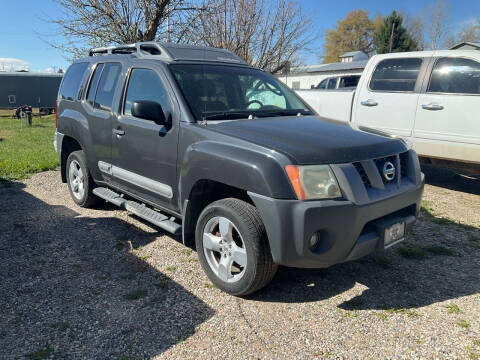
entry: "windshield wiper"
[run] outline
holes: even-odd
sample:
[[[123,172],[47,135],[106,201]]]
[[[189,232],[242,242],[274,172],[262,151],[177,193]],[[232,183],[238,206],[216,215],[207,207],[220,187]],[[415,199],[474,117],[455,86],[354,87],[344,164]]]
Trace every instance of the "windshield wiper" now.
[[[314,114],[309,110],[303,109],[277,109],[279,110],[274,110],[258,111],[254,114],[258,117],[282,116],[295,116],[300,114],[301,115],[310,115]]]
[[[234,119],[247,118],[252,114],[249,112],[217,112],[211,113],[206,112],[202,113],[202,120],[221,120]]]

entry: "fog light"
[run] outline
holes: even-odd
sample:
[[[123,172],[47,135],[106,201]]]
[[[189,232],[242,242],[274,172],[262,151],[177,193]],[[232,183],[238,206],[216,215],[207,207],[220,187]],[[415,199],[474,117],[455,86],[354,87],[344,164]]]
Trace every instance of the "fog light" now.
[[[309,242],[310,244],[310,248],[313,250],[317,247],[320,241],[321,237],[319,232],[315,232],[311,237]]]

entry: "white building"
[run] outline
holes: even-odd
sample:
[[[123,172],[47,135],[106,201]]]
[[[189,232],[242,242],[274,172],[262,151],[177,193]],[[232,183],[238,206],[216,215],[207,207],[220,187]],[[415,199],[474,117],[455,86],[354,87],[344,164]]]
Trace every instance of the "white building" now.
[[[360,50],[343,54],[340,58],[340,62],[327,64],[299,66],[291,68],[290,72],[286,74],[277,74],[277,77],[288,86],[293,89],[309,89],[318,85],[323,80],[328,77],[350,75],[360,75],[367,64],[368,56]]]

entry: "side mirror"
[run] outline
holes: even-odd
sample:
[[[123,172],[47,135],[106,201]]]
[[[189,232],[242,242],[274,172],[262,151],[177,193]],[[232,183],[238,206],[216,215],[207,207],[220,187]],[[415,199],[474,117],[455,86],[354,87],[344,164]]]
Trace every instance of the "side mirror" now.
[[[159,125],[169,125],[169,119],[167,119],[160,104],[154,101],[146,100],[142,100],[140,101],[135,101],[131,108],[131,112],[132,116],[152,121]]]

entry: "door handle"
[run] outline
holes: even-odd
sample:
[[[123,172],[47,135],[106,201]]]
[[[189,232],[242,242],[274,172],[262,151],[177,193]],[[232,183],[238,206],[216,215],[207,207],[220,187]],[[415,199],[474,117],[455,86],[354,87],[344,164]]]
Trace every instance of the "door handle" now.
[[[422,104],[422,108],[426,110],[436,111],[441,110],[443,110],[444,107],[438,104],[434,103],[431,103],[427,104]]]
[[[368,100],[361,101],[361,105],[371,107],[376,106],[378,105],[378,101],[377,103],[376,101],[372,99],[368,99]]]
[[[123,136],[124,134],[125,136],[125,131],[120,129],[113,129],[113,131],[112,129],[113,133],[119,137]]]

